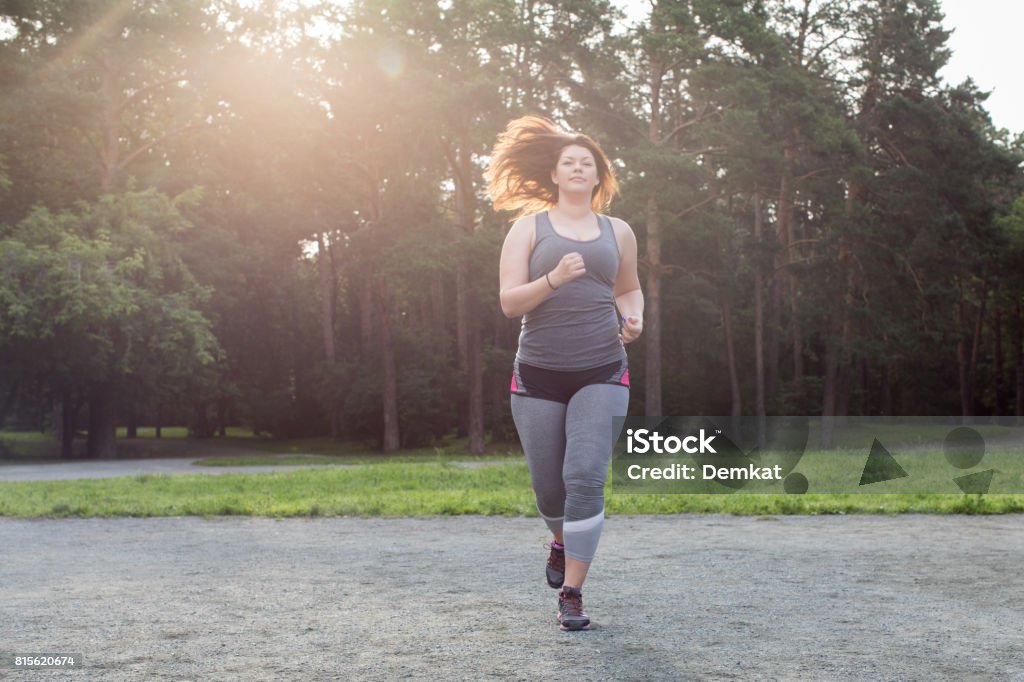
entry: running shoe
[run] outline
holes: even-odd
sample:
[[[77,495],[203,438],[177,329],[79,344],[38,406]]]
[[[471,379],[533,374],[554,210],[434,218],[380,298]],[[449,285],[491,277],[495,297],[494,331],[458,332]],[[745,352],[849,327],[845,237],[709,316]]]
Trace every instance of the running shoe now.
[[[546,565],[546,578],[548,583],[551,588],[557,589],[562,587],[564,581],[565,567],[565,559],[564,546],[560,546],[556,547],[555,544],[546,544],[545,547],[550,549],[550,553]]]
[[[567,631],[590,630],[589,616],[584,612],[580,588],[564,586],[559,595],[559,607],[557,618],[561,630]]]

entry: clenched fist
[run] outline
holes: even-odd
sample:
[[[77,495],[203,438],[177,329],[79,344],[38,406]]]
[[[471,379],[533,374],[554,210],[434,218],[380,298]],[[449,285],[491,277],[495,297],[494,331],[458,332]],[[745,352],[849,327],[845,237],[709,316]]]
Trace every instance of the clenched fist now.
[[[635,316],[622,317],[623,324],[620,333],[620,337],[625,345],[634,341],[643,333],[643,319]]]
[[[551,286],[557,289],[566,283],[584,275],[586,271],[582,255],[577,252],[571,252],[562,257],[558,265],[548,273],[548,279]]]

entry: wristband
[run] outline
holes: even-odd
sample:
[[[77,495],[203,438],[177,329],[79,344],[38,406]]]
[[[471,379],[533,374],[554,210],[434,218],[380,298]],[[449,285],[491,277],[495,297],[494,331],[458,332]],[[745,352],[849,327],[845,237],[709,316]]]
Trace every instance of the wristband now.
[[[549,286],[552,290],[556,290],[557,288],[552,285],[549,278],[549,273],[545,273],[545,278]]]

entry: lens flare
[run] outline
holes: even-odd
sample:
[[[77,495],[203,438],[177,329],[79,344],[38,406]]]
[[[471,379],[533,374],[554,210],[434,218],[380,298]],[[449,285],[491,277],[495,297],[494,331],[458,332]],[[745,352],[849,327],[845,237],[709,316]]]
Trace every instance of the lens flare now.
[[[404,60],[400,52],[392,46],[386,46],[380,50],[377,60],[377,66],[384,74],[390,78],[396,78],[401,75],[404,69]]]

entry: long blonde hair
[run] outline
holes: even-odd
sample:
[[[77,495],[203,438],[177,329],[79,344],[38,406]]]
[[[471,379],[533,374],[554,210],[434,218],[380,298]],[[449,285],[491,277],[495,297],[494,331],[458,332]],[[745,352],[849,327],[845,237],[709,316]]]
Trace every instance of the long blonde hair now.
[[[558,203],[558,188],[551,179],[551,171],[557,164],[562,149],[570,145],[578,145],[586,148],[593,154],[598,172],[598,185],[594,188],[591,199],[591,209],[599,213],[607,209],[619,189],[610,161],[595,141],[586,135],[565,132],[548,119],[536,116],[524,116],[511,121],[499,136],[493,149],[487,174],[489,178],[489,192],[495,210],[517,211],[513,219],[548,209]]]

